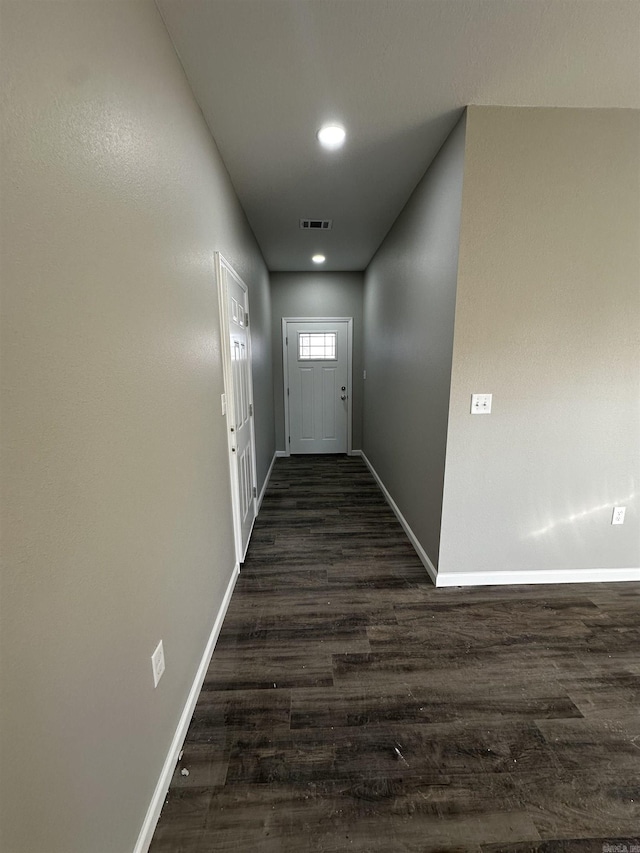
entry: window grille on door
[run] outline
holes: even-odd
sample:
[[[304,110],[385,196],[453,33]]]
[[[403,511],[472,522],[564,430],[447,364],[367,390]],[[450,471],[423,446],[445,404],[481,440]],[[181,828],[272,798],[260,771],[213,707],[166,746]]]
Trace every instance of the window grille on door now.
[[[298,360],[337,360],[337,332],[311,332],[309,333],[299,332],[298,337]]]

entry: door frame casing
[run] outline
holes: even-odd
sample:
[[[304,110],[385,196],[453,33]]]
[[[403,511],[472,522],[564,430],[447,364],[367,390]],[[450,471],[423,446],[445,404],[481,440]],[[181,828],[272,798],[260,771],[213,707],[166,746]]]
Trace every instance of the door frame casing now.
[[[290,457],[290,419],[288,390],[289,386],[287,340],[287,323],[328,323],[347,322],[347,455],[352,455],[352,414],[353,410],[352,399],[353,379],[352,375],[353,357],[353,317],[282,317],[282,343],[284,402],[285,456]]]
[[[229,310],[228,290],[223,284],[222,267],[226,269],[228,275],[233,277],[245,294],[245,310],[249,320],[246,327],[247,337],[247,354],[249,374],[250,436],[251,448],[253,521],[252,528],[257,514],[257,488],[256,473],[257,469],[254,418],[251,337],[251,324],[249,308],[249,293],[246,285],[231,265],[220,252],[215,252],[215,273],[217,285],[220,322],[221,346],[225,398],[226,396],[225,426],[230,475],[233,527],[236,561],[239,565],[243,563],[246,553],[242,543],[242,523],[240,503],[238,461],[237,454],[232,450],[234,439],[229,424],[229,414],[235,411],[235,402],[230,341]]]

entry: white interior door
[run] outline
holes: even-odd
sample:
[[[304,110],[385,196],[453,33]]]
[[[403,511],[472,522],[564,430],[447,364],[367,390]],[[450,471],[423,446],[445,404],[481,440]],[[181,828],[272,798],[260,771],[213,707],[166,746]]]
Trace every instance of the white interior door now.
[[[222,257],[218,256],[218,276],[225,373],[226,416],[227,420],[235,539],[238,562],[243,562],[256,515],[255,461],[255,442],[253,418],[253,400],[251,366],[251,347],[249,325],[248,298],[246,286]]]
[[[286,409],[288,416],[288,451],[295,454],[324,453],[347,453],[349,448],[350,401],[351,321],[347,319],[324,320],[286,320],[284,324],[285,378]]]

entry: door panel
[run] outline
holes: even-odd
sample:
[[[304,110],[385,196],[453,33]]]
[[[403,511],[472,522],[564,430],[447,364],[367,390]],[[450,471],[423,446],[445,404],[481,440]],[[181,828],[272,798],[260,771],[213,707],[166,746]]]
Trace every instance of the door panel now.
[[[337,369],[322,367],[322,420],[323,426],[322,437],[326,440],[336,440],[338,414],[337,410],[338,388],[336,381]]]
[[[247,292],[241,281],[221,257],[218,265],[223,342],[225,357],[225,391],[227,399],[227,425],[229,433],[231,484],[236,551],[238,562],[243,562],[256,515],[255,482],[255,443],[252,412],[252,387]]]
[[[287,321],[285,331],[285,345],[288,388],[289,440],[290,453],[346,453],[348,449],[348,418],[349,412],[348,395],[350,355],[348,348],[350,340],[348,320]]]
[[[314,440],[314,434],[315,413],[314,406],[314,373],[313,368],[299,368],[297,380],[299,383],[299,396],[301,404],[300,421],[301,421],[300,438],[306,440]]]

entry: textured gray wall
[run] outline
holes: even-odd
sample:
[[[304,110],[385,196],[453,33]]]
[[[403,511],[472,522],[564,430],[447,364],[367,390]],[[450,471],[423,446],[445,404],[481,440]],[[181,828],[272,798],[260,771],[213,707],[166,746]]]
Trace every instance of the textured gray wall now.
[[[437,566],[448,411],[463,170],[465,123],[464,116],[454,129],[403,210],[365,273],[365,358],[364,451],[432,561]]]
[[[640,188],[640,115],[639,111],[471,107],[468,114],[454,349],[440,559],[441,572],[590,569],[640,567]],[[468,414],[472,392],[493,392],[493,415],[479,417]],[[612,507],[620,503],[628,507],[625,526],[611,526]]]
[[[2,187],[2,594],[1,598],[2,732],[1,850],[13,853],[108,853],[132,851],[234,564],[225,422],[219,410],[223,381],[213,256],[220,249],[250,286],[259,467],[262,477],[274,452],[268,273],[153,2],[17,3],[2,5],[3,118]],[[150,655],[162,637],[168,668],[154,691]]]
[[[282,345],[282,317],[353,317],[353,449],[362,449],[362,433],[363,363],[362,359],[363,339],[363,274],[350,272],[342,273],[271,273],[271,280],[274,403],[277,448],[285,451]]]

